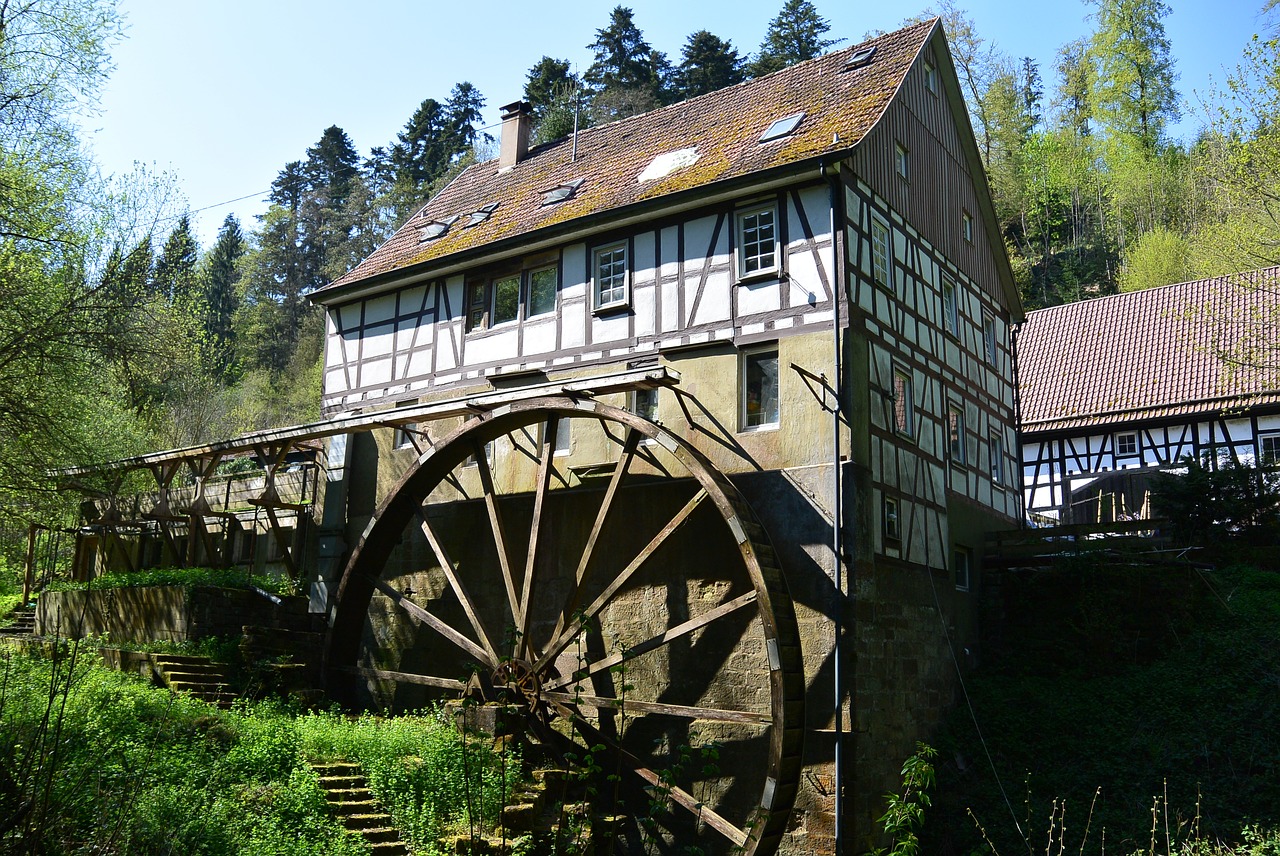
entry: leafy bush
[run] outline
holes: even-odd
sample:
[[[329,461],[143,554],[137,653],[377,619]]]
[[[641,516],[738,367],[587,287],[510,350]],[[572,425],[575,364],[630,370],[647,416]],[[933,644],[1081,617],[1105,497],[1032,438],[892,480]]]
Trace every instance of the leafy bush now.
[[[1170,533],[1182,543],[1211,546],[1230,540],[1242,540],[1247,543],[1273,543],[1280,534],[1280,472],[1238,463],[1233,456],[1222,459],[1213,470],[1205,462],[1187,457],[1180,464],[1186,473],[1160,473],[1153,484],[1153,504],[1156,514],[1171,521]]]
[[[294,594],[293,582],[284,578],[251,574],[232,568],[181,568],[171,567],[147,569],[134,572],[115,572],[101,575],[88,582],[61,580],[49,585],[49,590],[75,590],[162,586],[245,588],[256,587],[275,594]]]

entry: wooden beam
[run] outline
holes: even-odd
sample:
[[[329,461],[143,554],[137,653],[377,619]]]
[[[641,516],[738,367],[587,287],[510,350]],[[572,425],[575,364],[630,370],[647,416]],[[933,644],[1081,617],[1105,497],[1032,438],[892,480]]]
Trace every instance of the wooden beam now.
[[[473,444],[473,453],[482,485],[485,503],[493,536],[514,625],[518,628],[524,626],[523,617],[513,575],[500,512],[496,500],[496,492],[484,445],[477,440]]]
[[[544,691],[541,697],[567,704],[582,704],[625,711],[636,711],[712,721],[767,725],[771,723],[770,715],[743,711],[709,708],[606,697],[578,693],[555,691]]]
[[[479,646],[425,609],[409,600],[385,581],[374,579],[374,586],[410,615],[430,627],[481,662],[493,666],[497,664],[489,661],[487,653]]]
[[[339,667],[337,671],[348,674],[352,674],[384,680],[390,680],[405,683],[428,686],[444,689],[460,691],[465,690],[465,684],[459,680],[395,671],[374,669],[367,667]]]
[[[473,602],[457,574],[453,563],[430,524],[423,509],[420,505],[417,511],[421,530],[436,556],[441,568],[460,603],[467,617],[489,657],[488,664],[496,666],[500,659],[479,618]]]
[[[518,658],[530,649],[528,637],[534,591],[534,573],[537,556],[543,509],[553,468],[554,444],[560,418],[553,414],[544,425],[537,485],[527,550],[521,598],[521,617],[520,632],[515,653]]]

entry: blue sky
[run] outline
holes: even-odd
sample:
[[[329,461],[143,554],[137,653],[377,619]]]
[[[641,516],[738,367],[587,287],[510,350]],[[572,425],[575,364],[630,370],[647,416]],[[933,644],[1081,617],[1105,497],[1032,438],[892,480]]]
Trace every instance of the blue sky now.
[[[420,102],[429,96],[444,101],[456,81],[469,80],[487,97],[486,121],[496,123],[499,106],[521,97],[526,72],[544,54],[571,60],[582,70],[591,62],[590,43],[616,3],[514,2],[496,0],[480,5],[430,0],[307,0],[119,0],[128,26],[125,38],[112,50],[116,68],[104,92],[101,113],[85,122],[86,137],[100,166],[108,173],[127,173],[135,162],[172,174],[192,211],[203,243],[209,244],[227,213],[235,213],[248,230],[265,208],[263,194],[285,162],[301,159],[327,126],[344,128],[363,157],[372,146],[389,144]],[[1244,44],[1263,24],[1257,16],[1261,0],[1169,0],[1172,12],[1166,23],[1179,73],[1179,91],[1188,102],[1178,134],[1187,138],[1200,126],[1202,113],[1195,99],[1237,62]],[[1053,85],[1052,61],[1059,46],[1090,31],[1090,5],[1072,0],[971,0],[961,3],[983,36],[1008,56],[1039,59],[1048,91]],[[635,20],[651,44],[677,63],[687,35],[706,28],[747,54],[755,51],[783,0],[633,0]],[[831,36],[857,43],[871,30],[894,28],[926,5],[814,0],[821,14],[832,23]]]

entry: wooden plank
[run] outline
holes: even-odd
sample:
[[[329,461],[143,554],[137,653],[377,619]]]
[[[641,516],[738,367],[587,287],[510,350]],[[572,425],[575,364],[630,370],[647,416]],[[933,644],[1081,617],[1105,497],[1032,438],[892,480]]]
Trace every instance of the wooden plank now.
[[[575,574],[575,584],[569,601],[557,620],[557,624],[551,638],[557,638],[563,629],[566,618],[576,612],[581,598],[582,586],[600,534],[609,514],[613,501],[621,482],[633,459],[641,438],[640,432],[631,429],[624,443],[622,455],[612,475],[577,567]]]
[[[496,502],[496,494],[491,471],[483,444],[477,440],[473,442],[474,456],[481,481],[484,498],[510,608],[515,626],[524,627],[523,616],[514,581],[499,508]]]
[[[481,647],[465,637],[456,630],[423,608],[409,600],[383,580],[374,580],[375,587],[413,617],[430,627],[481,662],[487,662],[487,654]]]
[[[560,417],[553,414],[544,425],[540,456],[538,478],[526,557],[521,598],[522,621],[519,627],[520,636],[516,642],[516,657],[529,650],[528,637],[534,591],[534,573],[541,530],[542,514],[553,468],[554,443]]]
[[[436,556],[441,568],[460,603],[480,642],[489,656],[488,665],[496,667],[499,658],[478,616],[474,604],[456,572],[455,566],[430,524],[423,510],[420,506],[417,510],[420,523],[420,528]]]
[[[459,680],[387,670],[382,670],[365,667],[339,667],[337,671],[344,673],[411,684],[428,686],[445,689],[461,691],[465,690],[465,684]]]
[[[554,639],[534,665],[536,672],[559,655],[576,636],[584,624],[592,620],[598,613],[653,554],[684,522],[708,496],[705,489],[700,489],[689,501],[653,538],[649,543],[615,578],[586,610],[572,622],[566,630]]]
[[[686,635],[718,619],[755,602],[758,594],[753,590],[651,638],[590,664],[566,677],[562,677],[545,685],[546,689],[553,690],[564,687],[641,655]]]
[[[753,724],[771,724],[770,715],[743,711],[710,708],[626,699],[611,698],[585,694],[555,691],[551,692],[544,691],[541,695],[546,699],[568,704],[582,704],[626,711],[636,711],[669,715],[685,718],[713,721]]]

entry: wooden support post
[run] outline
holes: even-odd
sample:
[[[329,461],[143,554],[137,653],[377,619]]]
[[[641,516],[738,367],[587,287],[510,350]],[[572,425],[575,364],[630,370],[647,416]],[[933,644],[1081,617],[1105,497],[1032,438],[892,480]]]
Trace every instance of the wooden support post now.
[[[29,527],[28,543],[24,576],[23,599],[22,603],[24,607],[29,603],[34,585],[34,567],[36,543],[38,525],[33,523]]]

